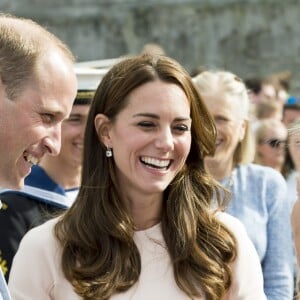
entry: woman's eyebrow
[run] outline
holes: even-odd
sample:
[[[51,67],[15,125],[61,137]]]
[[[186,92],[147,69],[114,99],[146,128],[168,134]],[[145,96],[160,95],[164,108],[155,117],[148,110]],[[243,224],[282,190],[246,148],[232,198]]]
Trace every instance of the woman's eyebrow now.
[[[156,119],[160,119],[159,115],[158,115],[151,113],[137,113],[139,114],[134,114],[133,117],[148,117]]]
[[[137,113],[139,114],[134,114],[133,117],[148,117],[156,119],[160,119],[160,116],[152,113]],[[175,121],[189,121],[192,119],[189,117],[178,117],[173,120]]]

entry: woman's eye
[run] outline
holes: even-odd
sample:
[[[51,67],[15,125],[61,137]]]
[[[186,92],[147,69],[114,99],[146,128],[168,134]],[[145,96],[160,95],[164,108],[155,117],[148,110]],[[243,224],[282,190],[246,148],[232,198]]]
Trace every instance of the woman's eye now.
[[[178,125],[174,127],[175,130],[183,132],[188,131],[189,131],[189,127],[186,125]]]
[[[153,122],[145,121],[141,122],[139,122],[138,125],[139,126],[147,128],[150,128],[155,126]]]
[[[229,120],[223,117],[217,117],[219,118],[215,118],[215,122],[218,123],[225,123],[229,122]]]

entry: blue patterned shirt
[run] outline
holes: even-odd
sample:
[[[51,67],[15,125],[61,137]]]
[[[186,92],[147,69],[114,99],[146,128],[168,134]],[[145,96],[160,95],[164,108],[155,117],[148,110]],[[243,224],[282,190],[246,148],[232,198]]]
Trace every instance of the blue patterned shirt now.
[[[280,173],[271,168],[253,164],[239,165],[233,172],[232,191],[232,198],[228,205],[227,212],[236,217],[244,224],[246,230],[256,249],[261,262],[264,279],[264,289],[268,300],[289,300],[293,299],[293,250],[292,233],[290,223],[289,207],[287,202],[286,193],[286,182]],[[225,184],[230,179],[226,178],[221,183]]]

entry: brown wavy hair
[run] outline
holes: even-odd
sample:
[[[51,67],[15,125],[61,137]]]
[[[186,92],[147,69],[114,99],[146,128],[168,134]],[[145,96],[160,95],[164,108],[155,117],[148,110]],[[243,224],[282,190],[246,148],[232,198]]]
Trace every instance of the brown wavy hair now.
[[[214,152],[216,131],[213,121],[202,102],[199,94],[186,70],[174,60],[165,56],[142,55],[125,59],[112,67],[102,80],[97,90],[90,110],[85,133],[82,184],[76,201],[55,226],[55,233],[62,247],[62,271],[73,286],[76,293],[85,299],[109,299],[114,293],[126,291],[137,282],[141,271],[141,258],[133,239],[135,224],[122,199],[122,191],[119,191],[114,162],[105,156],[106,147],[99,139],[94,124],[95,116],[100,113],[104,114],[113,122],[120,111],[126,107],[129,93],[136,88],[148,82],[157,80],[178,85],[186,94],[190,104],[192,122],[191,133],[192,137],[191,148],[184,167],[175,177],[164,193],[163,210],[161,222],[163,234],[173,266],[175,279],[178,285],[190,298],[199,297],[201,289],[209,300],[221,299],[231,285],[232,275],[230,266],[236,256],[236,241],[233,235],[215,216],[211,211],[211,201],[215,196],[220,200],[220,185],[204,170],[203,157]]]

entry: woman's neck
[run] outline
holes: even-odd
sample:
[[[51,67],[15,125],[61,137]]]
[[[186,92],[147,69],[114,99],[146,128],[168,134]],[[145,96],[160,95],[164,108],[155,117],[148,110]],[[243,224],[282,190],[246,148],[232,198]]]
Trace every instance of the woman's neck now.
[[[137,231],[140,230],[144,230],[153,226],[161,221],[162,205],[162,196],[155,195],[153,196],[149,196],[143,195],[143,196],[136,198],[136,196],[134,201],[132,197],[125,197],[125,201],[128,208],[133,218],[135,226]]]
[[[217,180],[222,180],[230,176],[234,168],[233,165],[233,163],[226,164],[222,164],[219,162],[215,162],[212,160],[208,160],[210,161],[205,161],[205,166],[209,173]]]

